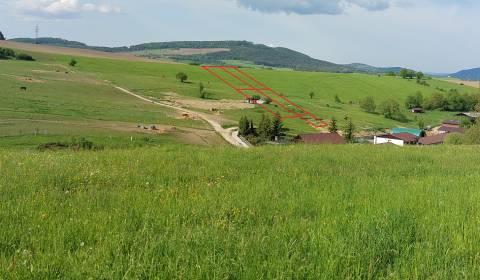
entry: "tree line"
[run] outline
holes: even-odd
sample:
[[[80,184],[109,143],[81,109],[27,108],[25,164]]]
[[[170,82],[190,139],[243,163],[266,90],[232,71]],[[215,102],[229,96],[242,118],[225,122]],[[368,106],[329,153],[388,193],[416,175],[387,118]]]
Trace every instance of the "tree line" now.
[[[284,125],[282,121],[279,112],[271,118],[267,114],[263,114],[257,128],[254,124],[253,120],[248,118],[245,116],[241,116],[239,123],[239,135],[247,138],[253,144],[279,140],[281,138],[285,136],[288,130]]]

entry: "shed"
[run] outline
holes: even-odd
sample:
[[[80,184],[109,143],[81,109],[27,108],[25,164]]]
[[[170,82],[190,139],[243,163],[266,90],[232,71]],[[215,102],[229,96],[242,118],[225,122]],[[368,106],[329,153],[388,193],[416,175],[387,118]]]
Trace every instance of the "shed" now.
[[[480,118],[480,112],[467,112],[463,113],[460,113],[455,116],[460,116],[469,118],[472,122],[478,120],[476,119]]]
[[[299,142],[301,142],[305,144],[336,144],[334,145],[341,144],[345,144],[345,139],[337,133],[320,133],[318,134],[306,134],[298,135],[295,139]]]
[[[424,131],[419,129],[405,128],[393,128],[392,130],[392,134],[408,133],[414,135],[418,137],[422,137],[425,133]]]
[[[376,145],[385,144],[393,144],[399,146],[404,146],[405,144],[404,140],[403,140],[396,136],[391,134],[385,134],[383,135],[375,136],[374,140],[374,144]]]
[[[447,136],[447,134],[440,134],[436,135],[425,137],[420,138],[418,143],[421,145],[436,145],[443,144]]]
[[[424,109],[422,108],[412,108],[411,111],[412,113],[421,114],[419,113],[424,113]]]
[[[419,137],[416,136],[412,134],[408,133],[397,133],[399,134],[394,134],[392,135],[399,139],[404,141],[404,144],[416,144],[418,141]]]

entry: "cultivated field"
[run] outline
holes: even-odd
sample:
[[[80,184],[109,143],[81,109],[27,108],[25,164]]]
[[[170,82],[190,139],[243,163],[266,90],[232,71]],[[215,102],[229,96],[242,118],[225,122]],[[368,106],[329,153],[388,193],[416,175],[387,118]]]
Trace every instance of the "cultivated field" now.
[[[474,279],[480,275],[480,236],[477,231],[480,224],[478,155],[477,148],[458,147],[404,148],[370,146],[270,147],[248,150],[170,145],[165,147],[95,152],[0,152],[0,278],[5,279],[122,279],[155,278],[164,279]]]
[[[450,79],[442,79],[442,80],[453,83],[470,87],[477,88],[477,89],[480,88],[480,82],[478,81],[466,81],[458,79],[448,78]]]

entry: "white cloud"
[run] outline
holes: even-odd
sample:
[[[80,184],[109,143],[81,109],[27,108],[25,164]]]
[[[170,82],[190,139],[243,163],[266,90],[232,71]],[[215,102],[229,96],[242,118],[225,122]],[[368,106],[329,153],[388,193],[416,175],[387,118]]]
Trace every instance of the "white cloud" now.
[[[20,14],[31,17],[49,19],[64,19],[78,16],[83,13],[88,12],[111,13],[117,13],[121,11],[118,7],[105,4],[84,3],[78,0],[12,0],[13,8]]]
[[[239,5],[249,9],[267,13],[276,13],[283,12],[288,13],[309,15],[316,14],[328,14],[332,15],[341,14],[348,8],[353,5],[372,11],[376,11],[388,9],[392,4],[393,0],[235,0]]]

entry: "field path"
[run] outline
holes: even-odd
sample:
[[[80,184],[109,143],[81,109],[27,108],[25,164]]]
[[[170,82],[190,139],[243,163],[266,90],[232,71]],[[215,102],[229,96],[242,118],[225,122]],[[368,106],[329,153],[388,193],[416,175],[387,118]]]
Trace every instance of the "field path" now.
[[[251,146],[238,137],[237,128],[233,128],[225,129],[213,118],[207,114],[197,112],[171,105],[167,103],[154,101],[147,98],[139,95],[121,87],[113,86],[117,89],[132,96],[147,102],[157,105],[174,109],[183,113],[186,113],[204,120],[210,124],[216,132],[220,134],[227,142],[234,146],[245,148],[250,148]]]

